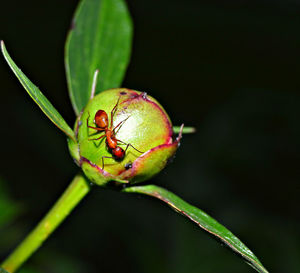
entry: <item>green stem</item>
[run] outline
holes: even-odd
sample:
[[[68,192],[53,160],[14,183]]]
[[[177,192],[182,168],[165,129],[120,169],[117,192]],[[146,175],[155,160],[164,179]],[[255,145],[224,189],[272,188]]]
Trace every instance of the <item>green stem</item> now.
[[[89,184],[86,178],[81,174],[80,174],[75,177],[71,183],[60,198],[54,205],[51,209],[35,228],[11,254],[3,263],[1,266],[9,272],[12,273],[16,271],[42,244],[58,226],[69,214],[72,210],[83,198],[90,190]]]
[[[194,133],[196,132],[196,128],[194,127],[183,127],[182,133],[185,134],[189,134]],[[180,126],[173,126],[173,130],[175,134],[179,133],[180,131]]]

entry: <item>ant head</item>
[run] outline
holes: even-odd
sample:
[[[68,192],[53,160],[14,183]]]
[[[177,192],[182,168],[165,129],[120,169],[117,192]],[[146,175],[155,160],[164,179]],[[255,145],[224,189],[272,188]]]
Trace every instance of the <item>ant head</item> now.
[[[125,151],[120,147],[118,146],[114,149],[112,149],[112,153],[115,159],[117,160],[121,160],[124,158],[125,154]]]
[[[95,115],[94,121],[97,126],[98,127],[104,129],[108,127],[108,118],[107,113],[103,110],[98,110]]]

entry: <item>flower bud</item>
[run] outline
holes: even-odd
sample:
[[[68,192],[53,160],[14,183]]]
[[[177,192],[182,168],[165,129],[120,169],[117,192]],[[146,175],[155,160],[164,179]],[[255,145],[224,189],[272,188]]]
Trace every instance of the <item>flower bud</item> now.
[[[173,131],[171,122],[167,114],[159,103],[153,98],[144,93],[124,88],[107,90],[103,92],[91,99],[77,120],[75,126],[75,131],[77,139],[77,144],[70,140],[69,145],[70,152],[74,159],[81,167],[86,176],[94,183],[100,185],[105,185],[111,181],[115,181],[123,183],[135,183],[145,181],[161,171],[174,155],[179,145],[181,134],[175,139],[173,139]]]

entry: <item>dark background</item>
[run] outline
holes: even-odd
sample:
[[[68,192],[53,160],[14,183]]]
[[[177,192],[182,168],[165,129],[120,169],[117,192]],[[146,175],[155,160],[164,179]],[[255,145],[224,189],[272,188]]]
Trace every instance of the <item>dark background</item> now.
[[[300,105],[300,79],[299,75],[300,47],[300,1],[294,0],[225,1],[131,0],[128,3],[135,25],[132,60],[123,86],[148,92],[162,103],[175,124],[193,125],[198,129],[195,135],[185,135],[175,161],[150,182],[168,188],[189,202],[203,209],[231,230],[255,253],[270,272],[298,272],[300,265],[299,201]],[[34,273],[86,272],[191,273],[195,272],[241,273],[254,272],[249,266],[194,225],[156,200],[141,196],[124,194],[95,188],[29,261],[21,272]],[[1,119],[1,181],[6,187],[11,199],[19,206],[18,215],[0,229],[0,259],[4,258],[15,245],[30,231],[63,191],[77,170],[68,153],[65,137],[43,114],[22,88],[4,60],[0,57]],[[0,22],[0,38],[4,40],[12,57],[30,79],[37,84],[71,126],[75,119],[67,93],[63,59],[64,42],[77,1],[38,1],[1,1]]]

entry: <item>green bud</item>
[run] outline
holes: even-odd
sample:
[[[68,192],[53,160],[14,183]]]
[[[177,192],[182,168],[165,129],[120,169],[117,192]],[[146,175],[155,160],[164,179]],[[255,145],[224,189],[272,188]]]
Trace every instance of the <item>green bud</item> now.
[[[69,139],[69,147],[71,154],[74,159],[82,169],[87,177],[94,183],[100,185],[105,185],[111,181],[115,181],[123,183],[135,183],[145,181],[161,171],[174,155],[179,145],[181,134],[175,139],[173,139],[173,131],[171,122],[167,114],[159,103],[153,98],[141,92],[123,88],[119,89],[113,89],[103,92],[91,99],[75,123],[75,130],[78,144]],[[113,132],[117,145],[126,151],[124,158],[115,158],[107,136],[97,139],[105,135],[105,130],[100,131],[98,126],[95,123],[95,115],[99,109],[106,112],[108,117],[107,129],[111,129],[118,126]],[[113,124],[111,127],[111,120],[113,120]]]

